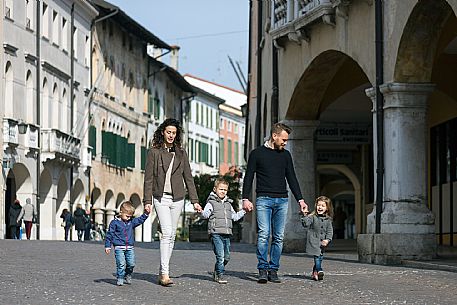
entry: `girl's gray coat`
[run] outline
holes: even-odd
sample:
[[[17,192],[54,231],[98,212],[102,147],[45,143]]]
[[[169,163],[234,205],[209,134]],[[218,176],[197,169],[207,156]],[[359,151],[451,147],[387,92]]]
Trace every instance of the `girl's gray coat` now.
[[[323,253],[321,245],[321,241],[325,239],[331,241],[333,236],[332,218],[327,216],[308,215],[301,217],[302,225],[307,229],[306,252],[308,254],[318,256],[322,255]]]

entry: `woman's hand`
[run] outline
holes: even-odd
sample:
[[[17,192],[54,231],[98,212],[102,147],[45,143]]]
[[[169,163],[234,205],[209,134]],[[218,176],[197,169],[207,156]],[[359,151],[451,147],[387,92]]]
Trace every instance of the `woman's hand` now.
[[[199,203],[194,203],[193,206],[194,210],[195,210],[199,213],[203,212],[202,211],[202,208]]]

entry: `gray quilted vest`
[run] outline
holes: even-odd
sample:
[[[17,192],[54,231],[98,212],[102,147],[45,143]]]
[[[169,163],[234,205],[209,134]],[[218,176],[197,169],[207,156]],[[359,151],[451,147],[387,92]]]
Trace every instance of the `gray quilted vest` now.
[[[232,205],[231,207],[232,200],[226,197],[223,201],[212,191],[207,200],[207,204],[211,204],[213,208],[213,211],[209,218],[208,225],[208,234],[214,234],[212,233],[223,234],[232,234]]]

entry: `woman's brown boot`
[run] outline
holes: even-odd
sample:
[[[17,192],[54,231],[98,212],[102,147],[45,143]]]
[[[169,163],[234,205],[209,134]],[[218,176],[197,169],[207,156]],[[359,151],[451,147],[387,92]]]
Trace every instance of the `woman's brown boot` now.
[[[158,283],[163,286],[170,286],[174,284],[172,280],[170,279],[168,275],[164,274],[160,274],[162,275],[159,275],[159,278]]]

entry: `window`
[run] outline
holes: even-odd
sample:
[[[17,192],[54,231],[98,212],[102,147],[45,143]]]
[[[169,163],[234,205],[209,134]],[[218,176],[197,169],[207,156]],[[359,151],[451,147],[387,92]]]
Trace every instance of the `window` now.
[[[59,28],[58,17],[58,13],[55,11],[53,11],[52,24],[52,40],[53,44],[59,45],[59,34],[60,36]]]
[[[239,144],[236,140],[234,143],[235,148],[234,146],[234,152],[235,156],[234,159],[234,163],[235,165],[239,165]]]
[[[73,27],[73,44],[74,48],[73,51],[73,57],[77,62],[78,56],[78,42],[77,35],[78,37],[78,32],[76,27]]]
[[[62,47],[64,51],[68,51],[69,47],[68,46],[68,23],[66,19],[67,18],[62,17]]]
[[[85,66],[88,67],[90,66],[90,43],[89,36],[86,35],[85,38],[85,45],[84,60]],[[114,71],[114,66],[113,69]]]
[[[96,152],[96,127],[92,125],[89,128],[89,146],[93,147],[92,148],[92,157],[95,158]]]
[[[29,123],[34,123],[34,84],[32,76],[32,72],[28,69],[26,76],[26,121]]]
[[[227,163],[229,164],[233,164],[232,151],[232,141],[229,139],[228,138],[227,145],[228,154]]]
[[[224,138],[221,137],[219,141],[219,145],[220,149],[219,147],[220,157],[220,163],[225,163],[225,155],[224,142]]]
[[[14,103],[13,102],[14,98],[13,93],[13,70],[11,62],[8,61],[6,64],[5,73],[5,84],[4,88],[5,92],[5,99],[4,97],[5,103],[5,107],[4,105],[5,113],[5,117],[9,118],[13,118],[13,107]]]
[[[30,0],[26,0],[26,18],[25,22],[26,28],[32,30],[33,28],[33,22],[34,20],[33,15],[34,17],[33,10],[33,2],[35,1]]]
[[[43,2],[42,13],[42,36],[46,38],[49,38],[49,9],[46,3]]]
[[[13,0],[5,0],[5,17],[8,19],[13,20]]]

